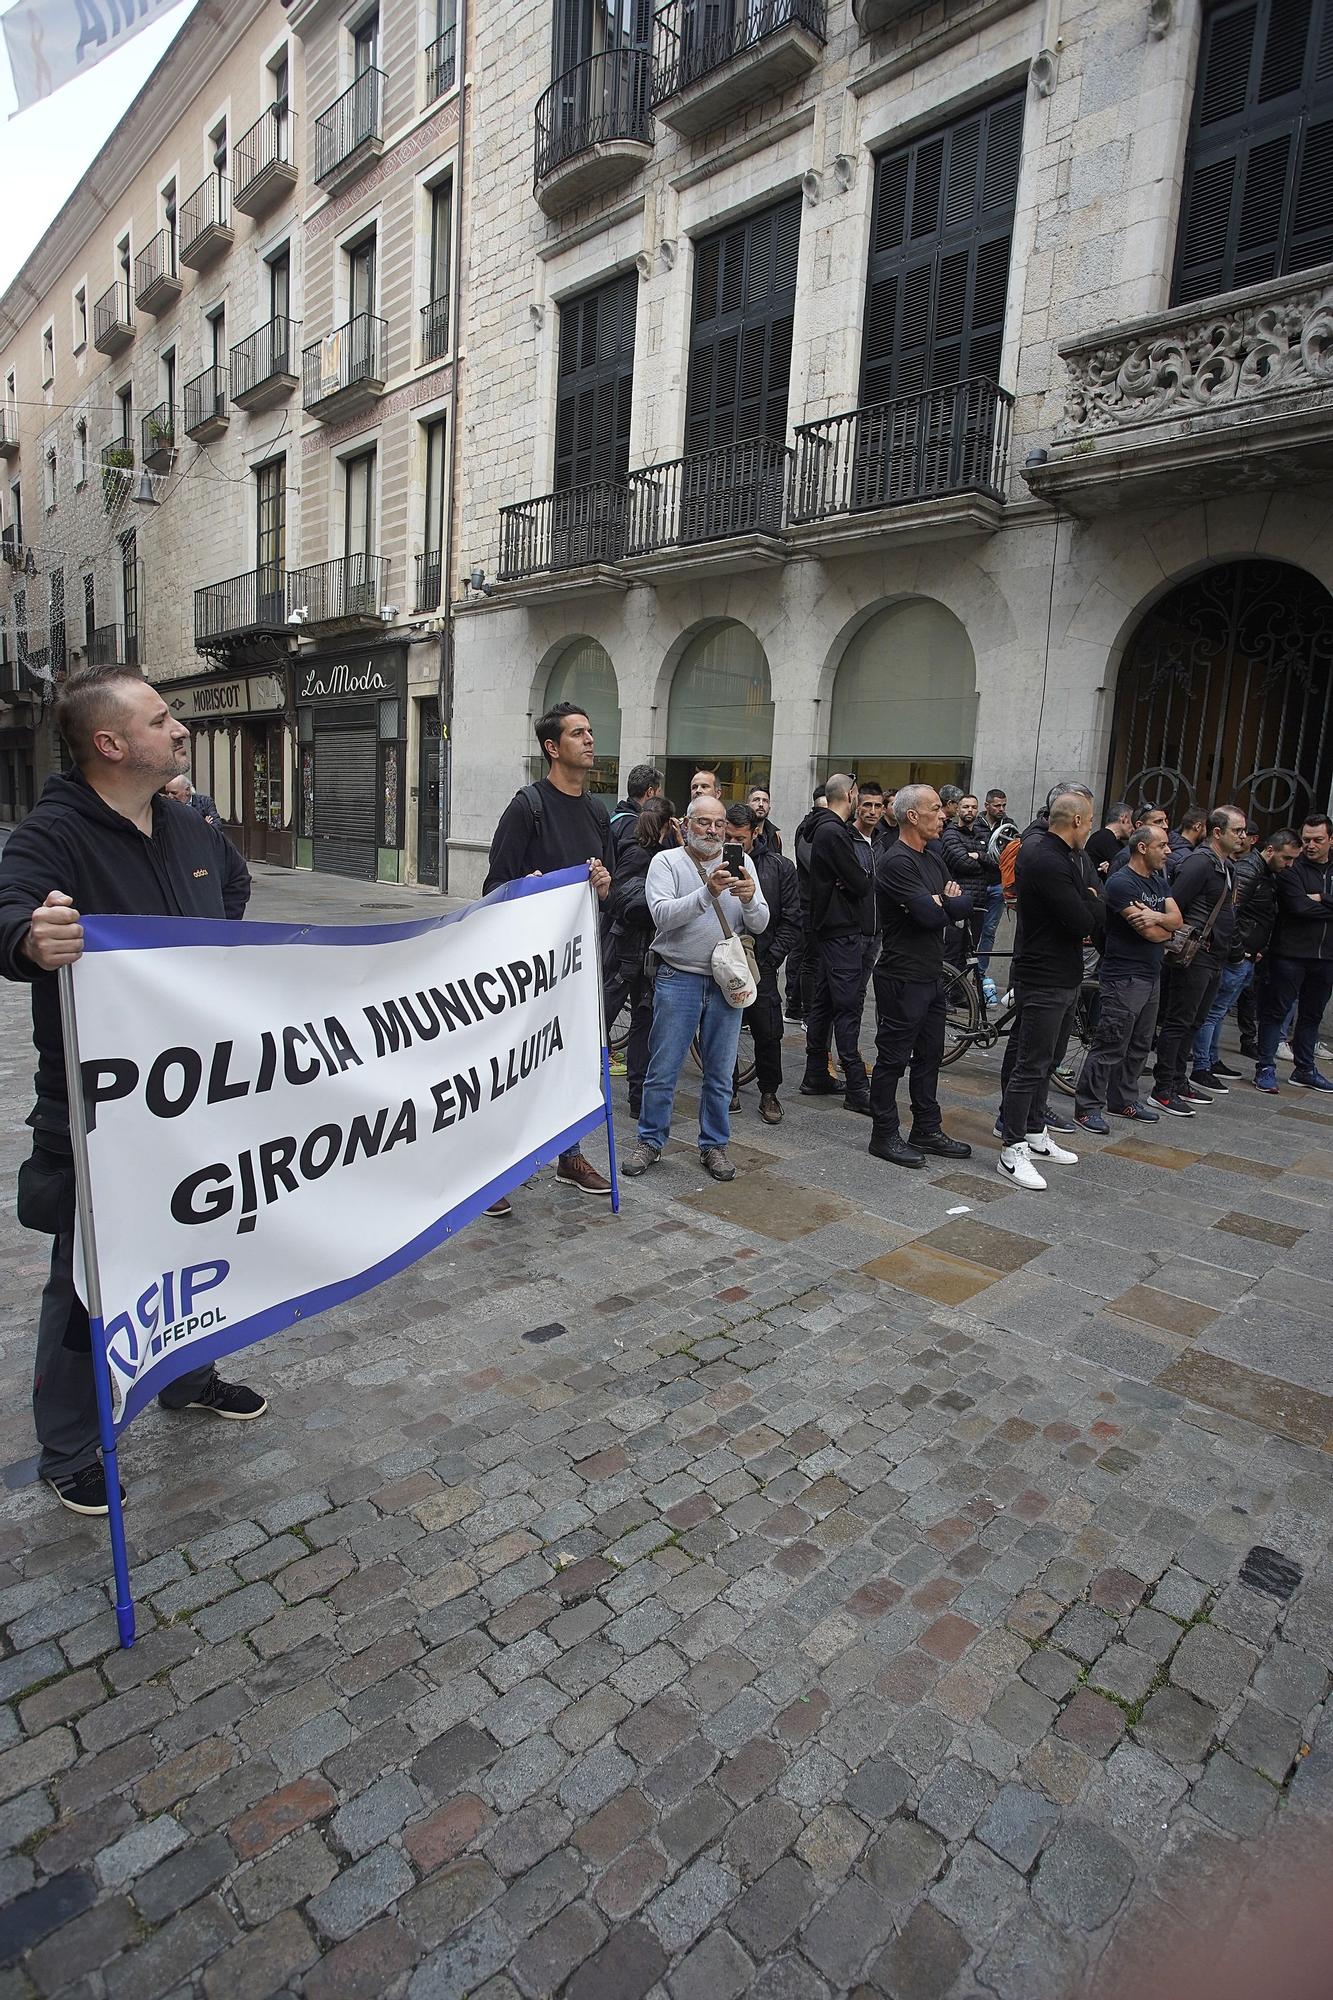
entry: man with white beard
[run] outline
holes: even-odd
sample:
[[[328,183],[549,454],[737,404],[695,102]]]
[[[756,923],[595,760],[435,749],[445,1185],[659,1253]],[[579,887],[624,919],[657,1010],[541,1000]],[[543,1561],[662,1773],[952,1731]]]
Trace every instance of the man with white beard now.
[[[699,1137],[701,1165],[717,1181],[733,1180],[736,1170],[727,1157],[732,1082],[742,1011],[730,1004],[712,976],[712,954],[726,932],[758,934],[766,929],[770,916],[752,861],[741,853],[738,873],[726,864],[722,850],[728,833],[725,806],[712,792],[695,795],[680,829],[682,847],[655,853],[647,871],[645,897],[656,928],[652,949],[658,965],[654,988],[653,1018],[636,1144],[620,1169],[628,1178],[641,1175],[658,1162],[669,1137],[676,1086],[691,1043],[697,1035],[703,1060]]]

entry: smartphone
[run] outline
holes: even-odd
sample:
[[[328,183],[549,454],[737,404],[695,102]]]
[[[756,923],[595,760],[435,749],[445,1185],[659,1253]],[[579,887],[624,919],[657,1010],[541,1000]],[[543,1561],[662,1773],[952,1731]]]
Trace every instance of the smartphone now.
[[[722,847],[722,859],[732,876],[739,878],[744,875],[744,851],[741,844],[727,842]]]

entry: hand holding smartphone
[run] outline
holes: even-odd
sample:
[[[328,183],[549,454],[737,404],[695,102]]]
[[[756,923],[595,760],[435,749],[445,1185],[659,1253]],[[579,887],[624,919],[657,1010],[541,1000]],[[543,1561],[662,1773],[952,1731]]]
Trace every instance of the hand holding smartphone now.
[[[726,842],[722,849],[722,858],[731,875],[738,879],[744,877],[744,850],[740,843]]]

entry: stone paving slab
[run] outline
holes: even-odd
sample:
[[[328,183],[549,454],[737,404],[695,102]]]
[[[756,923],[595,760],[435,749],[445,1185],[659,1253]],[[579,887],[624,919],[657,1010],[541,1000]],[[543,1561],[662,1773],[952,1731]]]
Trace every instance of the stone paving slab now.
[[[993,1054],[945,1074],[946,1116],[980,1128],[973,1161],[906,1177],[867,1159],[861,1122],[788,1091],[785,1123],[761,1129],[746,1093],[733,1188],[702,1187],[687,1142],[612,1215],[536,1175],[507,1225],[480,1223],[388,1287],[244,1357],[274,1406],[254,1427],[145,1412],[123,1449],[141,1640],[116,1650],[103,1533],[62,1513],[33,1482],[25,1394],[44,1245],[5,1220],[0,1300],[0,1916],[0,1995],[252,1997],[256,1995],[714,2000],[733,1994],[1029,2000],[1088,1992],[1211,1887],[1230,1906],[1271,1838],[1310,1835],[1333,1811],[1333,1398],[1316,1328],[1332,1283],[1322,1125],[1307,1101],[1236,1092],[1197,1120],[1171,1161],[1130,1134],[1087,1155],[1038,1202],[993,1183]],[[255,914],[352,919],[433,906],[420,894],[258,871]],[[0,992],[5,1162],[22,1158],[30,1070],[21,993]],[[1287,1596],[1247,1581],[1258,1545],[1294,1564]]]

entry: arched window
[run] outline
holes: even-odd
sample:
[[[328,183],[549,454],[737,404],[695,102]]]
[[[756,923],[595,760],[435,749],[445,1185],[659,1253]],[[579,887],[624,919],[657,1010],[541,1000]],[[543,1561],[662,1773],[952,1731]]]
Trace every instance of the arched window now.
[[[970,784],[976,708],[975,659],[965,628],[952,613],[931,599],[910,599],[880,610],[857,631],[845,648],[834,683],[827,771],[842,770],[878,780],[888,791],[910,782]]]
[[[701,764],[717,771],[725,800],[742,799],[751,783],[770,774],[774,714],[769,671],[764,649],[749,628],[730,620],[716,622],[695,635],[681,656],[672,681],[668,716],[666,792],[679,810],[688,802],[690,777]]]
[[[550,669],[540,713],[564,701],[576,702],[588,716],[594,732],[596,759],[589,788],[594,795],[616,799],[618,788],[621,718],[615,669],[605,649],[594,639],[585,635],[569,642]],[[534,741],[531,774],[534,780],[544,775],[548,766]]]

